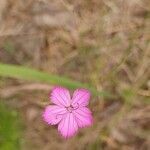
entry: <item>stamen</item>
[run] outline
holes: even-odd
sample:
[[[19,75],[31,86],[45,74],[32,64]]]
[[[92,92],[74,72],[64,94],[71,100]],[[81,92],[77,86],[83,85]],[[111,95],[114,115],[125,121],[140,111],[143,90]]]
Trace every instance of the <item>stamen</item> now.
[[[66,106],[67,111],[71,113],[72,113],[72,112],[74,109],[72,105],[71,105],[67,107]]]
[[[79,104],[77,103],[76,102],[76,106],[73,106],[71,105],[67,107],[66,108],[68,112],[72,113],[72,111],[78,109],[79,108]]]

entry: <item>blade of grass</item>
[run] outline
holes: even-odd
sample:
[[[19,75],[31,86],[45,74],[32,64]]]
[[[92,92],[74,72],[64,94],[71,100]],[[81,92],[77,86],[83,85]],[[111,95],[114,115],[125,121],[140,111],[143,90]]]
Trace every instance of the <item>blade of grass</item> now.
[[[10,64],[6,64],[0,63],[0,76],[4,77],[8,77],[20,79],[33,81],[42,82],[55,85],[59,85],[67,87],[71,89],[81,88],[85,88],[90,90],[93,94],[93,95],[98,96],[108,97],[112,97],[113,96],[109,93],[105,91],[98,91],[94,88],[89,86],[89,85],[76,81],[74,81],[65,77],[60,76],[56,75],[49,74],[44,72],[29,68],[21,66],[14,65]]]

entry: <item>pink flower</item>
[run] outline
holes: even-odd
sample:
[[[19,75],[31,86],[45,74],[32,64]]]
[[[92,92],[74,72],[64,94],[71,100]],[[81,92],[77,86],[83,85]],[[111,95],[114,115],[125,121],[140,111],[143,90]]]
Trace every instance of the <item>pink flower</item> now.
[[[44,112],[43,115],[44,120],[50,125],[57,125],[58,123],[58,130],[60,133],[64,138],[68,138],[71,137],[77,133],[79,128],[86,127],[91,125],[93,121],[92,113],[91,112],[87,107],[87,106],[89,103],[90,97],[90,93],[88,90],[82,89],[78,89],[74,91],[72,98],[71,97],[69,92],[70,91],[65,88],[61,87],[55,87],[52,91],[50,98],[53,104],[46,107]]]

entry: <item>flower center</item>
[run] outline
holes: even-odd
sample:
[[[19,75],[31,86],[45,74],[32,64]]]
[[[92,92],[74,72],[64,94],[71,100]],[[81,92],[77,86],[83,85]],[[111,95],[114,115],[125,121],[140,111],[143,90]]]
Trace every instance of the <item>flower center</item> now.
[[[68,112],[72,113],[72,111],[78,109],[79,108],[79,104],[77,102],[77,104],[73,106],[71,105],[67,107],[66,108]]]
[[[67,111],[71,113],[74,109],[72,105],[68,106],[70,107],[66,107]]]

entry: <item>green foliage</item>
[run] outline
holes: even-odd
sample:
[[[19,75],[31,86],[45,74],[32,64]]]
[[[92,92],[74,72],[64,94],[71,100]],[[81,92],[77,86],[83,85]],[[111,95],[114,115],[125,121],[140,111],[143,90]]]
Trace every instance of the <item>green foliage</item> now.
[[[9,110],[11,109],[7,106],[5,106],[1,101],[0,104],[0,149],[3,150],[19,150],[20,148],[20,137],[21,133],[20,126],[21,128],[20,124],[20,121],[19,121],[17,112],[13,110]]]
[[[27,68],[28,67],[19,66],[15,65],[5,64],[0,63],[0,76],[4,77],[8,77],[20,79],[33,81],[42,82],[43,82],[54,85],[60,85],[65,86],[71,89],[81,88],[85,88],[90,90],[93,94],[93,95],[98,96],[108,97],[112,97],[113,96],[109,93],[105,91],[98,91],[94,88],[89,86],[88,84],[84,84],[77,81],[74,81],[65,77],[61,77],[56,75],[49,74],[44,72],[33,69]]]

